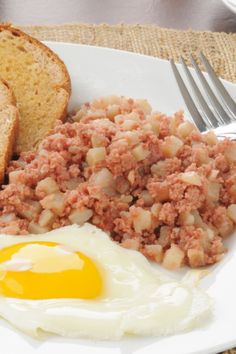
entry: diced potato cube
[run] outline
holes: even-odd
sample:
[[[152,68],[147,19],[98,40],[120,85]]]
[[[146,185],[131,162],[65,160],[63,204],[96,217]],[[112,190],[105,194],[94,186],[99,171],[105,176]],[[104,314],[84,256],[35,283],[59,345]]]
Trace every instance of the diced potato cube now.
[[[117,125],[122,125],[123,124],[125,120],[125,116],[122,114],[118,114],[120,115],[115,116],[114,121]]]
[[[205,264],[204,257],[204,253],[203,249],[190,249],[187,251],[187,255],[189,262],[190,266],[192,267],[196,267],[203,266]]]
[[[111,95],[110,96],[106,96],[101,99],[105,101],[106,101],[110,104],[116,104],[123,107],[129,107],[128,100],[127,98],[123,96]]]
[[[95,147],[97,148],[92,148],[88,150],[86,157],[86,161],[90,167],[96,164],[105,160],[106,156],[106,151],[105,147]]]
[[[80,210],[76,209],[72,210],[68,218],[72,222],[70,223],[75,223],[81,225],[83,224],[91,218],[93,214],[93,212],[92,210],[87,208],[84,208]]]
[[[87,112],[87,108],[85,107],[80,107],[80,108],[73,117],[72,116],[73,121],[78,122],[85,116]]]
[[[181,212],[179,216],[179,220],[181,225],[193,225],[195,220],[194,216],[189,212]]]
[[[153,132],[157,135],[159,135],[160,125],[160,117],[156,114],[152,114],[146,118],[148,119],[147,120],[149,124],[151,124]]]
[[[120,201],[124,203],[128,203],[128,204],[132,202],[133,200],[133,199],[132,195],[121,195],[120,197]]]
[[[135,120],[134,121],[139,123],[140,122],[140,118],[139,114],[135,112],[132,112],[128,114],[125,116],[125,119]]]
[[[40,225],[38,226],[45,227],[49,225],[53,222],[55,218],[55,214],[50,210],[48,209],[46,209],[42,211],[39,217],[38,223]]]
[[[139,143],[140,139],[139,140],[139,135],[137,131],[126,131],[121,133],[123,138],[125,138],[127,142],[131,145],[135,145]]]
[[[206,226],[205,232],[209,241],[212,241],[213,240],[215,236],[214,232],[211,228],[207,227]]]
[[[221,185],[219,183],[211,182],[208,184],[207,191],[207,195],[210,200],[214,202],[217,202],[219,200],[220,194]]]
[[[188,171],[190,172],[185,172],[180,174],[180,180],[191,185],[200,186],[201,186],[202,183],[199,174],[193,171]]]
[[[79,184],[83,182],[83,178],[79,177],[74,177],[67,181],[65,181],[66,188],[69,190],[72,190],[77,188]]]
[[[2,214],[0,217],[0,222],[3,223],[9,223],[14,220],[16,219],[16,217],[15,213],[5,213],[7,214]]]
[[[164,267],[171,270],[179,268],[182,264],[184,259],[184,253],[177,245],[173,244],[171,244],[171,247],[165,252],[162,264]]]
[[[130,185],[134,184],[135,180],[135,172],[136,171],[132,170],[128,173],[128,177],[127,175],[128,181],[132,184]]]
[[[231,220],[235,223],[236,223],[236,204],[231,204],[227,209],[227,214]]]
[[[137,208],[138,210],[138,212],[136,216],[134,217],[133,222],[134,228],[136,232],[143,232],[141,231],[146,230],[150,229],[152,220],[151,216],[151,212],[142,208]]]
[[[102,169],[95,173],[90,177],[90,182],[91,184],[100,186],[102,188],[113,186],[115,185],[115,181],[113,176],[111,172],[106,168],[102,168]]]
[[[111,96],[106,96],[99,99],[93,101],[92,104],[93,108],[99,109],[100,108],[104,109],[111,105],[115,104],[120,105],[122,101],[122,97],[113,95],[109,95]]]
[[[25,182],[25,178],[23,176],[23,171],[21,170],[15,170],[17,171],[13,171],[9,173],[9,183],[20,184],[18,183],[23,183]]]
[[[55,214],[59,215],[63,212],[65,205],[64,198],[64,194],[60,192],[59,192],[48,195],[40,201],[40,202],[44,209],[51,209]]]
[[[17,214],[22,217],[25,218],[30,221],[34,218],[35,214],[35,212],[30,208],[26,208],[28,209],[22,208],[24,209],[19,210]]]
[[[55,180],[51,177],[46,177],[46,178],[38,182],[36,189],[36,193],[42,193],[42,192],[46,194],[46,195],[51,194],[58,191],[59,189],[58,185]]]
[[[161,263],[163,259],[163,255],[164,255],[162,246],[157,244],[152,244],[150,245],[145,245],[145,254],[153,260],[158,263]]]
[[[218,230],[221,237],[224,238],[230,235],[231,232],[232,234],[233,228],[233,222],[231,218],[227,215],[224,221],[219,225],[217,225],[217,230]]]
[[[143,110],[145,114],[150,114],[152,109],[149,103],[146,99],[136,99],[136,103],[138,106],[139,107]]]
[[[115,116],[119,114],[120,112],[120,106],[117,104],[111,104],[110,106],[109,104],[106,110],[106,115],[109,119],[113,121]]]
[[[130,187],[130,183],[129,182],[126,178],[122,176],[118,176],[115,181],[115,188],[119,193],[124,194],[128,191]]]
[[[42,208],[39,202],[37,201],[30,200],[26,200],[27,206],[25,205],[21,208],[23,209],[18,210],[18,214],[23,217],[29,220],[32,220],[35,216],[41,212]]]
[[[33,200],[26,200],[26,201],[36,213],[40,213],[42,209],[42,207],[39,201]]]
[[[207,143],[208,145],[212,146],[218,143],[218,140],[214,132],[212,131],[207,132],[204,136],[204,139]]]
[[[161,209],[162,208],[162,204],[160,203],[154,203],[151,207],[151,212],[154,217],[158,217]]]
[[[219,173],[219,170],[213,169],[210,174],[209,176],[209,180],[215,180],[217,177]]]
[[[166,173],[166,169],[167,161],[161,160],[162,161],[158,161],[155,165],[154,163],[151,167],[151,173],[154,175],[160,176],[161,177],[165,175]]]
[[[214,231],[211,229],[206,225],[205,227],[201,229],[201,245],[204,251],[208,252],[210,245],[211,247],[211,243],[215,236]]]
[[[42,227],[38,224],[34,222],[30,222],[28,227],[28,231],[33,234],[40,234],[45,233],[49,231],[49,228],[45,227]]]
[[[87,116],[88,114],[90,118],[95,120],[100,119],[104,119],[106,115],[106,113],[104,109],[100,109],[94,110],[90,108],[89,107],[86,113]]]
[[[140,198],[143,199],[145,207],[146,206],[150,206],[152,205],[154,201],[152,197],[149,192],[150,191],[144,190],[140,193]]]
[[[106,138],[100,135],[94,134],[93,136],[92,134],[91,141],[93,148],[102,147],[104,147],[106,143]]]
[[[136,147],[132,149],[132,153],[136,160],[137,161],[141,161],[145,159],[150,153],[150,151],[145,148],[143,148],[145,147],[141,144],[137,145]]]
[[[180,112],[178,113],[177,113],[170,119],[169,130],[169,131],[171,135],[175,135],[177,134],[177,130],[178,126],[182,123],[182,113],[180,116]]]
[[[121,128],[126,131],[131,131],[131,130],[136,128],[137,126],[137,122],[133,120],[129,119],[125,119],[123,123],[121,124]]]
[[[127,239],[122,241],[121,245],[125,248],[136,250],[139,250],[139,239],[135,238],[131,239]]]
[[[178,138],[177,137],[172,135],[173,136],[166,137],[164,141],[161,146],[161,150],[164,156],[164,157],[169,158],[176,156],[176,155],[179,150],[183,145],[183,141]]]
[[[19,234],[21,230],[19,226],[20,225],[14,224],[10,225],[6,226],[0,228],[0,233],[5,234],[11,235],[15,235]]]
[[[192,131],[196,129],[194,125],[192,125],[194,124],[188,121],[186,121],[182,123],[178,126],[177,130],[177,134],[181,139],[185,139]]]
[[[104,187],[103,190],[104,193],[109,196],[113,197],[118,195],[118,194],[114,187],[110,186],[106,187]]]
[[[234,142],[233,141],[232,146],[227,147],[225,151],[225,155],[226,159],[230,162],[235,162],[236,160],[236,142]]]
[[[160,230],[160,234],[158,239],[158,243],[164,247],[168,245],[169,243],[169,236],[168,236],[170,232],[170,227],[166,226],[161,226]]]
[[[207,150],[201,146],[197,146],[199,145],[197,144],[193,146],[193,150],[195,151],[195,154],[197,162],[197,166],[201,166],[201,165],[209,163],[210,158],[209,157]]]
[[[194,225],[198,226],[199,227],[203,227],[204,225],[203,221],[198,211],[199,210],[192,210],[191,213],[194,217]]]
[[[20,157],[17,161],[17,165],[22,168],[24,169],[26,167],[27,163],[27,162],[23,160],[22,161]]]
[[[144,131],[153,131],[153,128],[151,124],[149,123],[147,123],[143,125],[142,128]]]

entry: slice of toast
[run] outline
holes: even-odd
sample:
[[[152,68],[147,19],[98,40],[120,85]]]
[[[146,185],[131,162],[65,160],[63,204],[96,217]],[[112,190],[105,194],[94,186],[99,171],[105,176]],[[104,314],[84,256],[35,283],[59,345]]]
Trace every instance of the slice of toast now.
[[[19,114],[18,110],[16,106],[16,101],[13,92],[5,81],[0,80],[0,183],[3,182],[5,170],[10,159],[12,155],[18,132]]]
[[[15,94],[20,115],[19,130],[15,152],[18,153],[35,149],[52,127],[57,119],[65,119],[71,88],[70,78],[64,63],[60,60],[58,56],[42,43],[8,24],[0,24],[0,77],[7,81]]]

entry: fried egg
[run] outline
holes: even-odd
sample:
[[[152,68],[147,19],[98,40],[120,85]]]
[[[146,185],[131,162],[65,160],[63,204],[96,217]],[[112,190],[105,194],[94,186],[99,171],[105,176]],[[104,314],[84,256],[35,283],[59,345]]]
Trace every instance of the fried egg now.
[[[145,257],[136,251],[124,249],[110,239],[108,235],[93,225],[87,224],[80,227],[76,225],[68,226],[40,235],[14,236],[0,235],[0,316],[19,329],[35,337],[44,331],[70,337],[85,337],[95,339],[111,340],[118,339],[125,335],[166,335],[193,328],[206,319],[211,307],[211,302],[207,294],[187,282],[178,282],[163,275],[148,262]]]

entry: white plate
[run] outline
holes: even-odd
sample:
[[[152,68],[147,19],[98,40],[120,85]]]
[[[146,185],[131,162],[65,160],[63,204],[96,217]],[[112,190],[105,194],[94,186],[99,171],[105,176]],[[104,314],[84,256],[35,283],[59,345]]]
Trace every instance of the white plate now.
[[[201,285],[214,300],[214,309],[212,320],[205,326],[190,332],[163,338],[145,338],[127,339],[116,342],[97,342],[81,340],[72,340],[58,337],[50,338],[43,342],[32,339],[23,335],[9,326],[4,321],[0,321],[0,346],[8,354],[50,354],[54,353],[61,354],[67,353],[72,354],[145,354],[158,353],[165,354],[169,353],[180,354],[214,353],[236,345],[236,308],[235,304],[236,292],[235,272],[236,266],[236,235],[228,239],[229,252],[221,263],[210,268],[211,273],[203,280]],[[138,98],[147,98],[155,109],[165,112],[170,113],[185,107],[180,95],[168,62],[150,57],[121,51],[87,46],[52,42],[47,44],[65,61],[71,76],[73,92],[70,107],[97,97],[109,94],[127,95]],[[236,86],[231,83],[224,81],[226,87],[236,100]],[[181,277],[185,271],[175,272],[174,276]]]

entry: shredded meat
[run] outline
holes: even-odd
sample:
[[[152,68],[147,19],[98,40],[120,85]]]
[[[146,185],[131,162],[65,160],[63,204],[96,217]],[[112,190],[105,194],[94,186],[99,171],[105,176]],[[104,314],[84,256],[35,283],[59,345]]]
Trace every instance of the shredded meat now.
[[[113,239],[125,247],[141,251],[145,256],[170,268],[177,267],[185,264],[196,267],[214,263],[220,260],[225,251],[221,240],[232,232],[236,221],[236,143],[229,141],[218,141],[213,133],[200,134],[190,122],[185,121],[182,112],[178,112],[172,117],[153,112],[147,101],[114,96],[104,98],[82,105],[79,110],[70,116],[70,122],[64,123],[58,122],[49,136],[44,139],[37,151],[22,153],[19,159],[11,162],[8,169],[9,183],[0,190],[0,232],[19,235],[29,233],[42,233],[73,223],[83,224],[86,220],[108,232]]]

